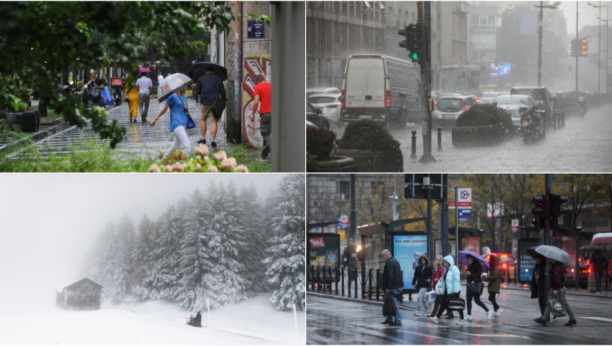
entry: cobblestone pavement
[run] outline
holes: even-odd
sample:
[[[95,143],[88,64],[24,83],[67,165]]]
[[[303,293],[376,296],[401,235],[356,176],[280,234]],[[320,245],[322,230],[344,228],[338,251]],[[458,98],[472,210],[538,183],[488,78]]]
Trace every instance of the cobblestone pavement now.
[[[158,120],[155,126],[151,127],[149,123],[158,114],[166,102],[159,103],[157,99],[152,99],[150,103],[146,123],[141,122],[140,110],[137,123],[129,123],[128,103],[124,103],[107,111],[109,121],[116,119],[120,125],[126,128],[126,138],[116,146],[118,150],[137,154],[143,156],[157,156],[161,152],[165,152],[172,144],[171,134],[169,128],[170,117],[169,110]],[[51,151],[68,152],[70,146],[82,142],[87,142],[91,140],[100,145],[106,145],[107,141],[101,140],[99,136],[94,133],[90,125],[81,130],[71,127],[61,132],[46,138],[36,143],[39,150],[43,153]],[[192,147],[197,146],[197,141],[201,138],[200,131],[200,110],[193,99],[189,99],[189,112],[196,123],[196,127],[187,131]],[[227,147],[226,135],[223,130],[223,125],[220,121],[216,138],[217,143],[223,148]],[[210,144],[210,118],[207,122],[208,129],[207,143]]]

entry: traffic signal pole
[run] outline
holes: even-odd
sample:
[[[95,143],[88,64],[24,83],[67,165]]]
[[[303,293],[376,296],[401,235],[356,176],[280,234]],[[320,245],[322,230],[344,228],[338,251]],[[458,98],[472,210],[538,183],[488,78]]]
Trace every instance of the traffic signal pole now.
[[[424,153],[418,162],[437,162],[431,153],[432,145],[432,123],[431,94],[431,1],[423,1],[417,3],[418,13],[419,17],[418,20],[422,25],[423,29],[421,33],[422,37],[423,51],[423,56],[420,62],[421,68],[421,83],[423,90],[424,102],[426,114],[426,128],[423,132],[423,143]]]
[[[576,78],[575,84],[576,82],[575,90],[577,93],[579,89],[578,83],[579,79],[578,78],[579,74],[578,72],[579,68],[579,64],[578,55],[576,55],[576,61],[575,68]],[[579,15],[578,11],[579,3],[580,2],[576,1],[576,40],[578,43],[579,37],[578,38],[579,32],[579,27],[578,25]]]
[[[550,245],[551,241],[551,232],[550,221],[551,209],[550,196],[552,193],[552,174],[545,174],[545,191],[546,195],[544,203],[544,216],[546,221],[546,225],[544,237],[544,245]],[[545,257],[545,291],[548,296],[550,289],[550,278],[549,263],[549,259]]]

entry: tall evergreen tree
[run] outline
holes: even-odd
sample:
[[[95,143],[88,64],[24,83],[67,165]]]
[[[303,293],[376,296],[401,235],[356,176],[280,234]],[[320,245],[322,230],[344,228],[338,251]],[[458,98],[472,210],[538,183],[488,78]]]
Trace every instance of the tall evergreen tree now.
[[[153,265],[151,270],[148,275],[151,286],[151,295],[153,299],[162,299],[175,300],[177,293],[179,275],[178,271],[179,261],[179,248],[180,244],[179,231],[179,221],[175,206],[169,206],[167,210],[160,219],[159,230],[159,237],[157,240],[157,247],[152,255]]]
[[[273,211],[273,236],[270,241],[272,245],[266,250],[270,256],[263,262],[269,266],[266,272],[269,281],[273,286],[271,302],[275,304],[278,310],[290,309],[294,303],[298,310],[304,310],[305,306],[305,183],[304,175],[289,175],[284,178],[280,187],[279,205]]]
[[[155,250],[155,244],[154,223],[145,215],[144,215],[138,227],[138,231],[134,247],[134,251],[132,255],[132,264],[131,268],[133,287],[132,292],[135,299],[140,300],[146,300],[150,298],[150,287],[147,287],[146,282],[146,277],[151,267],[150,254]]]

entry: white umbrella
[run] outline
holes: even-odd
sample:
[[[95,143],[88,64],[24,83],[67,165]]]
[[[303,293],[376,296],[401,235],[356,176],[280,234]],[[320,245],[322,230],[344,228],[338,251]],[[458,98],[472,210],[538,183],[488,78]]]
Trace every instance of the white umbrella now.
[[[158,100],[160,103],[168,98],[169,96],[178,91],[193,84],[193,81],[189,77],[185,75],[180,73],[175,73],[162,80],[158,87]]]
[[[535,247],[529,248],[527,249],[527,253],[531,256],[535,258],[538,254],[544,257],[560,262],[565,265],[569,265],[571,261],[569,254],[565,251],[559,248],[552,246],[544,245],[540,245]]]

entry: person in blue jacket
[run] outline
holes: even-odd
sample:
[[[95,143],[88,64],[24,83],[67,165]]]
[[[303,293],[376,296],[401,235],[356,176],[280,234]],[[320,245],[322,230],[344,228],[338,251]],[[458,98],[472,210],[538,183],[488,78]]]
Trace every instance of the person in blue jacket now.
[[[170,108],[170,132],[174,134],[174,143],[166,153],[165,156],[167,156],[174,150],[182,147],[186,148],[187,154],[191,149],[190,141],[186,132],[188,121],[188,111],[189,109],[186,96],[185,97],[186,86],[179,91],[168,98],[166,104],[157,116],[150,122],[150,126],[154,126],[159,118]]]
[[[461,285],[459,268],[455,266],[453,257],[450,254],[444,257],[442,265],[445,270],[440,279],[444,290],[443,307],[438,312],[436,316],[430,318],[431,322],[437,323],[444,310],[449,308],[449,302],[451,298],[459,298],[462,290]],[[461,319],[456,323],[459,325],[464,325],[466,324],[462,310],[458,310]]]

